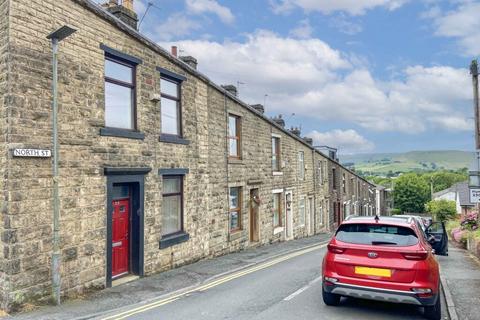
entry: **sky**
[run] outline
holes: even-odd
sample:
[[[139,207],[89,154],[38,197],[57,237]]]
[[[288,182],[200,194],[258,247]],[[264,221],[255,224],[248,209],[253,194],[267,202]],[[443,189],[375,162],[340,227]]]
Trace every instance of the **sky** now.
[[[313,137],[315,145],[328,145],[339,148],[341,154],[381,152],[403,152],[415,150],[474,150],[472,86],[468,66],[480,53],[480,1],[462,0],[151,0],[152,5],[140,24],[140,32],[164,47],[178,46],[181,55],[191,55],[198,59],[198,69],[218,84],[233,84],[238,86],[240,99],[250,104],[265,104],[266,114],[270,116],[282,114],[289,126],[301,127],[303,136]],[[143,18],[149,0],[135,0],[134,4],[139,17]]]

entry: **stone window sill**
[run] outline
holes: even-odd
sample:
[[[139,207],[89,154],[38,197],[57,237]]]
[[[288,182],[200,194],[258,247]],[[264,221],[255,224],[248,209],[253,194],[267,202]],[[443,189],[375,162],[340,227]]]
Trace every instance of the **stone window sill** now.
[[[190,144],[190,141],[179,136],[174,135],[162,134],[161,134],[159,138],[160,143],[161,142],[177,144],[188,145]]]
[[[284,228],[282,227],[277,227],[275,228],[274,229],[274,235],[278,234],[284,231]]]
[[[189,240],[189,234],[188,234],[184,232],[180,232],[173,234],[162,237],[162,238],[159,243],[159,247],[160,249],[164,249],[181,243],[185,242]]]
[[[145,136],[144,133],[141,132],[124,129],[116,128],[111,128],[107,127],[105,128],[101,128],[100,131],[100,135],[103,136],[119,137],[124,138],[135,139],[140,140],[144,140]]]
[[[231,231],[229,238],[230,242],[231,241],[237,240],[241,238],[243,234],[242,231],[243,231],[242,229],[238,229],[238,230]]]
[[[283,172],[278,171],[274,171],[273,174],[273,176],[283,176]]]
[[[228,160],[228,164],[234,164],[243,165],[243,159],[239,158],[229,158]]]

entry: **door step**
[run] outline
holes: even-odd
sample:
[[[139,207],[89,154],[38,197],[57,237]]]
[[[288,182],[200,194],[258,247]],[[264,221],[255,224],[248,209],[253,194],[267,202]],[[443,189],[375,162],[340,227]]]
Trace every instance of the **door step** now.
[[[126,275],[112,281],[112,287],[118,286],[129,282],[134,281],[139,279],[139,276],[135,275]]]

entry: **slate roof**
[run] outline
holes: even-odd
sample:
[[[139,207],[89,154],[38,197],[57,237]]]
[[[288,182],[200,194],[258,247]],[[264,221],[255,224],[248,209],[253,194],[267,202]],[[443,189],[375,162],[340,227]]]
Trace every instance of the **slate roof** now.
[[[460,206],[474,206],[475,204],[470,202],[469,191],[468,182],[466,181],[464,182],[460,182],[455,184],[449,188],[438,192],[433,194],[434,198],[436,198],[450,192],[454,192],[459,195],[458,196],[460,202]]]

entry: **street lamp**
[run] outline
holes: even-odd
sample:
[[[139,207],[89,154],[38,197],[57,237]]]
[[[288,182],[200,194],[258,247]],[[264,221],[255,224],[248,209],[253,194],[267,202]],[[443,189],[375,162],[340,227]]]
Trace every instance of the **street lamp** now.
[[[64,25],[47,36],[47,39],[51,40],[53,54],[52,58],[53,70],[52,93],[52,109],[53,149],[53,214],[52,267],[52,299],[58,306],[60,303],[60,294],[61,286],[60,265],[61,258],[60,247],[60,222],[59,199],[58,170],[58,130],[57,125],[58,103],[58,94],[57,90],[58,76],[58,43],[73,34],[77,29]]]

